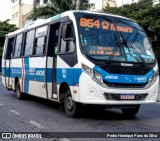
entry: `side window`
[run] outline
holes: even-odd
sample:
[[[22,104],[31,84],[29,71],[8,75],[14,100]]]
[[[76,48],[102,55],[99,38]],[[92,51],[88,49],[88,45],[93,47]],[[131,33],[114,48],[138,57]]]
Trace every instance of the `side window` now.
[[[46,54],[45,53],[46,40],[47,36],[46,38],[48,31],[47,33],[48,29],[48,26],[44,26],[36,29],[36,34],[35,38],[36,38],[35,42],[34,51],[33,55],[38,55],[38,56]]]
[[[13,49],[14,45],[14,43],[15,37],[11,37],[13,38],[8,38],[7,42],[8,41],[7,43],[6,41],[6,47],[4,55],[5,60],[6,59],[10,59],[12,55],[11,55],[13,51],[14,47]]]
[[[75,44],[74,41],[64,41],[63,37],[61,40],[61,48],[60,53],[66,53],[73,52],[75,48]]]
[[[17,35],[15,45],[14,53],[13,57],[20,57],[21,52],[22,40],[23,34],[19,34],[21,35]]]
[[[34,50],[34,55],[41,55],[45,54],[45,36],[41,37],[40,37],[36,39],[36,43],[37,42],[35,47]]]
[[[24,56],[27,56],[32,55],[33,51],[34,41],[35,30],[33,30],[28,32],[27,31],[25,45],[25,49]]]
[[[60,53],[67,53],[74,52],[75,48],[75,46],[74,33],[73,26],[70,22],[69,24],[65,24],[63,27],[61,41]]]

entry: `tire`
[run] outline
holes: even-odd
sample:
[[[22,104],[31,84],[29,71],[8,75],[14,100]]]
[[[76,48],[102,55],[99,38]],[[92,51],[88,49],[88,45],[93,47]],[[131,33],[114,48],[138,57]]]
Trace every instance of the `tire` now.
[[[72,118],[77,117],[79,117],[80,113],[81,109],[80,111],[81,107],[80,109],[81,106],[80,103],[78,103],[74,101],[73,101],[70,90],[68,90],[65,95],[64,102],[64,110],[67,116]]]
[[[127,108],[128,107],[124,108],[121,108],[121,110],[125,116],[130,117],[131,117],[135,116],[138,112],[140,108],[139,104],[138,106]]]
[[[22,100],[24,97],[22,92],[21,92],[19,80],[16,85],[16,96],[18,100]]]

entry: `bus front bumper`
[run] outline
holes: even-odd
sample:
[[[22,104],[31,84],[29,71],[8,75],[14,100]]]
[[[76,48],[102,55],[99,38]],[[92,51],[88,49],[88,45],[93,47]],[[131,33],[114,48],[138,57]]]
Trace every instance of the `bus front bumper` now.
[[[78,102],[86,104],[111,105],[129,105],[146,104],[153,103],[157,101],[158,94],[159,88],[159,78],[157,78],[156,82],[151,86],[148,88],[131,88],[119,88],[103,87],[101,86],[91,79],[91,77],[84,73],[83,72],[80,78],[79,91],[79,101],[76,102]],[[145,98],[138,99],[136,100],[131,100],[113,99],[109,99],[105,96],[108,95],[115,95],[120,97],[121,95],[125,95],[125,94],[129,95],[133,95],[137,97],[139,96],[141,97],[145,96]]]

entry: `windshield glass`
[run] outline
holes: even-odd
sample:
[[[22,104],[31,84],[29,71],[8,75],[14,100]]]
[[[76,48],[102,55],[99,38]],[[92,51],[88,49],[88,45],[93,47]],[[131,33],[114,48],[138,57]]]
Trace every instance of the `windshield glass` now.
[[[155,60],[154,53],[153,53],[151,45],[143,29],[136,23],[132,21],[120,18],[119,18],[108,16],[92,14],[76,13],[77,23],[79,31],[80,36],[81,47],[84,53],[88,56],[95,59],[99,60],[103,60],[107,61],[108,60],[124,62],[130,62],[141,63],[145,61],[145,63],[153,63]]]

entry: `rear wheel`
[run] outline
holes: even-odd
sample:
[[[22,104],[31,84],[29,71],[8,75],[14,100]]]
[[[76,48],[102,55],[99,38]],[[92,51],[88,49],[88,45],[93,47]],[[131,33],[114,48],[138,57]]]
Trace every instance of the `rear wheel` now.
[[[64,108],[66,115],[72,118],[74,117],[78,117],[80,113],[80,108],[81,110],[80,106],[82,106],[78,103],[74,101],[73,101],[70,90],[68,90],[65,95],[64,102]]]
[[[16,85],[16,95],[17,99],[22,100],[24,96],[22,95],[24,94],[21,92],[19,80]]]
[[[125,116],[130,117],[131,117],[135,116],[138,112],[140,108],[139,104],[138,106],[131,107],[127,108],[128,107],[124,108],[121,108],[121,110]]]

